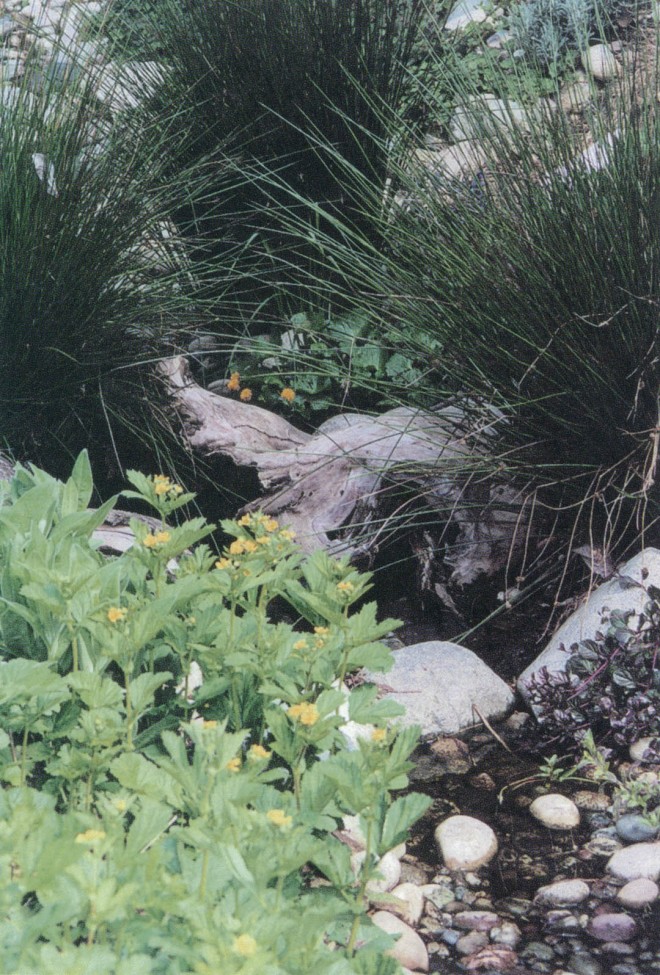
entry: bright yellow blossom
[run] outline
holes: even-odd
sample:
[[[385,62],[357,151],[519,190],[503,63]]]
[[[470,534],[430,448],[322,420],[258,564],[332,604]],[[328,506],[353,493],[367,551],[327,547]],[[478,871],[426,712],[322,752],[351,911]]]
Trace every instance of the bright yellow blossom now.
[[[300,639],[293,644],[293,649],[298,651],[304,650],[308,648],[307,639]]]
[[[245,542],[241,539],[237,539],[231,543],[229,547],[229,553],[232,555],[239,555],[244,553],[245,549]]]
[[[371,734],[371,740],[376,743],[381,743],[385,741],[387,733],[385,728],[375,728]]]
[[[324,626],[314,626],[314,633],[318,635],[326,635],[330,632],[328,627]]]
[[[106,835],[105,831],[94,829],[89,829],[84,832],[77,834],[75,838],[76,843],[84,844],[91,843],[95,841],[105,839]]]
[[[232,372],[229,379],[227,383],[227,389],[230,391],[238,391],[240,388],[240,372]]]
[[[258,536],[256,539],[257,544],[261,545],[265,545],[269,544],[271,540],[269,536]]]
[[[294,400],[296,395],[295,390],[290,387],[286,387],[280,391],[280,396],[285,402],[290,403]]]
[[[290,529],[282,529],[279,534],[280,534],[280,538],[290,541],[294,540],[296,536],[294,531]]]
[[[244,402],[249,402],[252,398],[252,390],[247,387],[242,389],[239,395],[239,399]]]
[[[231,561],[227,558],[222,558],[215,562],[215,568],[221,570],[228,568],[232,565]]]
[[[156,495],[159,496],[166,494],[170,491],[170,486],[166,481],[156,482],[154,489]]]
[[[308,702],[302,702],[297,704],[293,705],[288,708],[288,713],[291,719],[295,721],[299,721],[301,725],[312,726],[318,721],[320,716],[316,704]]]
[[[280,828],[285,829],[289,828],[292,823],[292,816],[285,814],[284,810],[277,808],[269,810],[266,814],[266,818],[274,825]]]
[[[250,539],[244,539],[243,542],[243,547],[245,552],[249,553],[253,553],[258,550],[258,546],[256,542]]]
[[[205,730],[211,730],[217,728],[218,724],[218,720],[202,720],[202,728]],[[239,764],[240,767],[240,761]]]
[[[345,593],[349,593],[353,591],[354,585],[349,581],[346,580],[338,582],[336,587],[340,592]]]
[[[123,621],[126,617],[128,610],[113,606],[108,609],[107,614],[107,618],[111,623],[115,623]]]
[[[254,744],[249,748],[248,757],[254,760],[265,760],[271,757],[271,752],[263,746],[259,744]]]
[[[143,540],[143,545],[148,548],[154,548],[160,545],[165,544],[171,540],[171,533],[168,531],[157,531],[159,532],[147,534]]]
[[[266,518],[264,522],[264,529],[268,532],[273,532],[277,530],[279,526],[279,524],[276,519],[272,518]]]
[[[252,516],[249,514],[244,514],[238,521],[238,525],[245,527],[250,525],[252,521]]]
[[[234,757],[228,762],[226,766],[227,770],[231,772],[236,773],[240,770],[241,766],[241,761],[239,757]]]
[[[257,943],[251,935],[247,934],[240,934],[233,942],[232,948],[235,953],[243,957],[251,957],[257,952]]]

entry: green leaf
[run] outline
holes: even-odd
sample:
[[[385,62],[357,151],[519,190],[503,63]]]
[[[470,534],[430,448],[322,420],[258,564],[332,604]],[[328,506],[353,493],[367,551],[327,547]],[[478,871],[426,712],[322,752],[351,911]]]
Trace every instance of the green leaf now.
[[[154,799],[172,806],[181,805],[182,801],[181,788],[174,778],[165,770],[151,762],[141,755],[136,753],[126,753],[112,760],[110,767],[112,773],[123,787],[143,796]]]
[[[395,800],[389,807],[385,816],[378,852],[380,856],[407,839],[409,829],[428,809],[432,803],[431,797],[418,793],[410,793]]]
[[[165,683],[173,677],[172,673],[168,672],[160,672],[154,674],[148,673],[144,673],[131,680],[130,685],[130,689],[131,705],[135,712],[140,713],[144,711],[153,704],[155,691],[159,689]]]

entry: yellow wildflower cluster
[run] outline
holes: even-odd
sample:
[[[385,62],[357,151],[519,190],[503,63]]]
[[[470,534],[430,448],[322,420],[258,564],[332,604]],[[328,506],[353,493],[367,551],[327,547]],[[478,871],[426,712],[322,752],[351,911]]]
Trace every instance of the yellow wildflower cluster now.
[[[123,621],[127,617],[127,610],[114,606],[113,606],[108,609],[107,614],[107,618],[112,624]]]
[[[76,843],[83,844],[92,843],[92,842],[105,839],[106,835],[105,831],[94,829],[87,829],[87,830],[76,835],[75,840]]]
[[[256,953],[257,947],[257,942],[250,934],[241,934],[233,941],[232,949],[235,953],[243,957],[252,957]]]
[[[308,702],[302,702],[289,707],[287,712],[289,716],[293,721],[297,721],[304,726],[312,726],[318,721],[320,716],[316,704]]]
[[[232,392],[240,390],[240,372],[232,372],[229,379],[227,383],[227,389]]]
[[[291,404],[294,400],[296,395],[295,390],[290,387],[286,387],[280,391],[280,397],[286,402]]]
[[[260,512],[248,513],[242,516],[238,521],[239,526],[244,527],[248,527],[255,531],[263,530],[270,533],[277,531],[279,525],[278,520]]]
[[[145,536],[142,543],[145,547],[152,549],[161,545],[163,545],[170,541],[171,537],[171,532],[163,530],[155,533],[150,533]]]
[[[254,761],[265,760],[271,758],[271,752],[263,746],[259,744],[253,744],[248,751],[248,758]]]
[[[241,765],[241,759],[238,757],[234,757],[228,762],[226,766],[227,770],[233,773],[239,772]]]
[[[232,542],[229,547],[229,555],[240,555],[246,553],[253,553],[257,551],[259,546],[258,546],[257,542],[250,539],[243,539],[239,538]]]
[[[157,496],[170,495],[174,497],[183,493],[183,489],[180,485],[173,483],[169,477],[161,474],[153,475],[154,491]]]
[[[292,823],[292,817],[288,815],[282,809],[277,808],[269,810],[266,814],[266,818],[274,825],[282,829],[288,829]]]

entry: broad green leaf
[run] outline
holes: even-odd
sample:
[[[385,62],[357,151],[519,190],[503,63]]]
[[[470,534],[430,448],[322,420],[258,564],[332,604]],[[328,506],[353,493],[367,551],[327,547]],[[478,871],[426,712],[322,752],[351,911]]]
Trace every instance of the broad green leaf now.
[[[432,803],[431,797],[418,793],[410,793],[395,800],[389,807],[385,816],[378,853],[383,854],[406,839],[410,828],[428,809]]]

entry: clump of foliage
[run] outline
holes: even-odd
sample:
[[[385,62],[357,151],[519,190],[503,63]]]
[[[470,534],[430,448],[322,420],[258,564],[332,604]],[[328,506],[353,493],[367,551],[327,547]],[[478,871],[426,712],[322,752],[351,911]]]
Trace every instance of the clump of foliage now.
[[[622,749],[647,736],[656,740],[654,750],[657,754],[660,735],[660,680],[657,663],[660,646],[660,590],[650,584],[646,589],[648,600],[640,614],[615,610],[605,613],[601,628],[594,637],[571,646],[565,672],[549,673],[546,667],[529,680],[530,699],[540,721],[537,730],[543,747],[556,747],[573,754],[581,754],[587,740],[612,749]],[[630,586],[639,585],[630,579]]]
[[[639,7],[639,0],[525,0],[513,5],[508,20],[508,25],[517,46],[534,62],[547,69],[557,65],[567,52],[581,50],[590,40],[599,37],[603,28],[615,24],[618,19],[632,16]]]
[[[224,375],[224,356],[203,358],[202,376],[207,385],[214,391],[228,388],[245,399],[250,399],[277,411],[287,399],[286,389],[296,394],[288,400],[287,408],[302,418],[316,422],[340,410],[364,410],[377,408],[385,402],[390,403],[398,389],[407,402],[414,400],[414,390],[419,386],[427,364],[413,359],[392,347],[388,348],[379,322],[361,312],[328,316],[320,312],[301,313],[292,316],[279,336],[274,334],[240,340],[229,353],[229,381],[217,378],[219,372]]]
[[[62,86],[45,76],[36,54],[28,60],[20,88],[5,88],[0,106],[0,141],[4,149],[0,183],[0,422],[4,448],[19,459],[39,462],[62,474],[82,447],[90,447],[102,470],[120,470],[126,460],[128,429],[138,429],[142,450],[160,440],[157,385],[150,382],[148,364],[176,341],[201,315],[201,286],[207,271],[189,259],[169,220],[174,198],[172,185],[164,178],[164,133],[124,114],[104,111],[96,97],[100,72],[92,66]],[[200,183],[188,172],[188,190],[194,198]]]
[[[349,198],[339,172],[316,151],[318,143],[334,145],[365,177],[382,186],[386,177],[387,155],[380,137],[385,136],[381,108],[395,109],[400,103],[409,78],[406,69],[424,0],[360,0],[351,3],[335,0],[162,0],[154,14],[153,30],[164,75],[158,90],[151,93],[142,110],[162,120],[170,138],[169,155],[173,179],[181,168],[204,159],[210,173],[226,174],[228,165],[236,175],[233,192],[219,200],[212,190],[193,206],[184,191],[178,215],[204,235],[208,254],[222,256],[235,240],[249,240],[253,264],[252,278],[235,289],[246,318],[263,302],[267,304],[301,278],[294,261],[286,264],[287,237],[277,232],[272,211],[292,204],[291,193],[277,192],[267,175],[273,169],[287,186],[344,218],[359,219],[359,207]],[[317,263],[316,272],[328,275],[329,269]],[[284,259],[273,267],[274,253]]]
[[[119,975],[270,972],[291,975],[397,975],[399,965],[383,953],[392,940],[370,924],[367,914],[369,880],[377,874],[379,856],[402,841],[429,801],[413,793],[393,799],[391,793],[404,788],[417,729],[398,732],[389,722],[396,710],[369,685],[348,690],[343,679],[362,666],[387,667],[390,653],[378,640],[394,621],[377,622],[373,603],[354,608],[368,590],[368,578],[320,553],[304,560],[289,531],[258,512],[222,525],[232,539],[219,559],[202,541],[212,528],[202,519],[174,520],[191,498],[165,475],[147,477],[132,471],[130,496],[154,508],[157,520],[132,520],[133,546],[118,557],[104,558],[93,535],[117,499],[91,512],[92,476],[86,456],[81,454],[66,484],[37,469],[19,468],[12,481],[0,484],[0,782],[0,951],[5,969],[70,975],[98,970]],[[348,848],[333,834],[346,813],[357,814],[367,843],[364,863],[355,871]],[[304,622],[301,629],[269,620],[269,605],[277,596],[289,601]],[[362,724],[363,737],[350,750],[342,729],[347,717]]]

